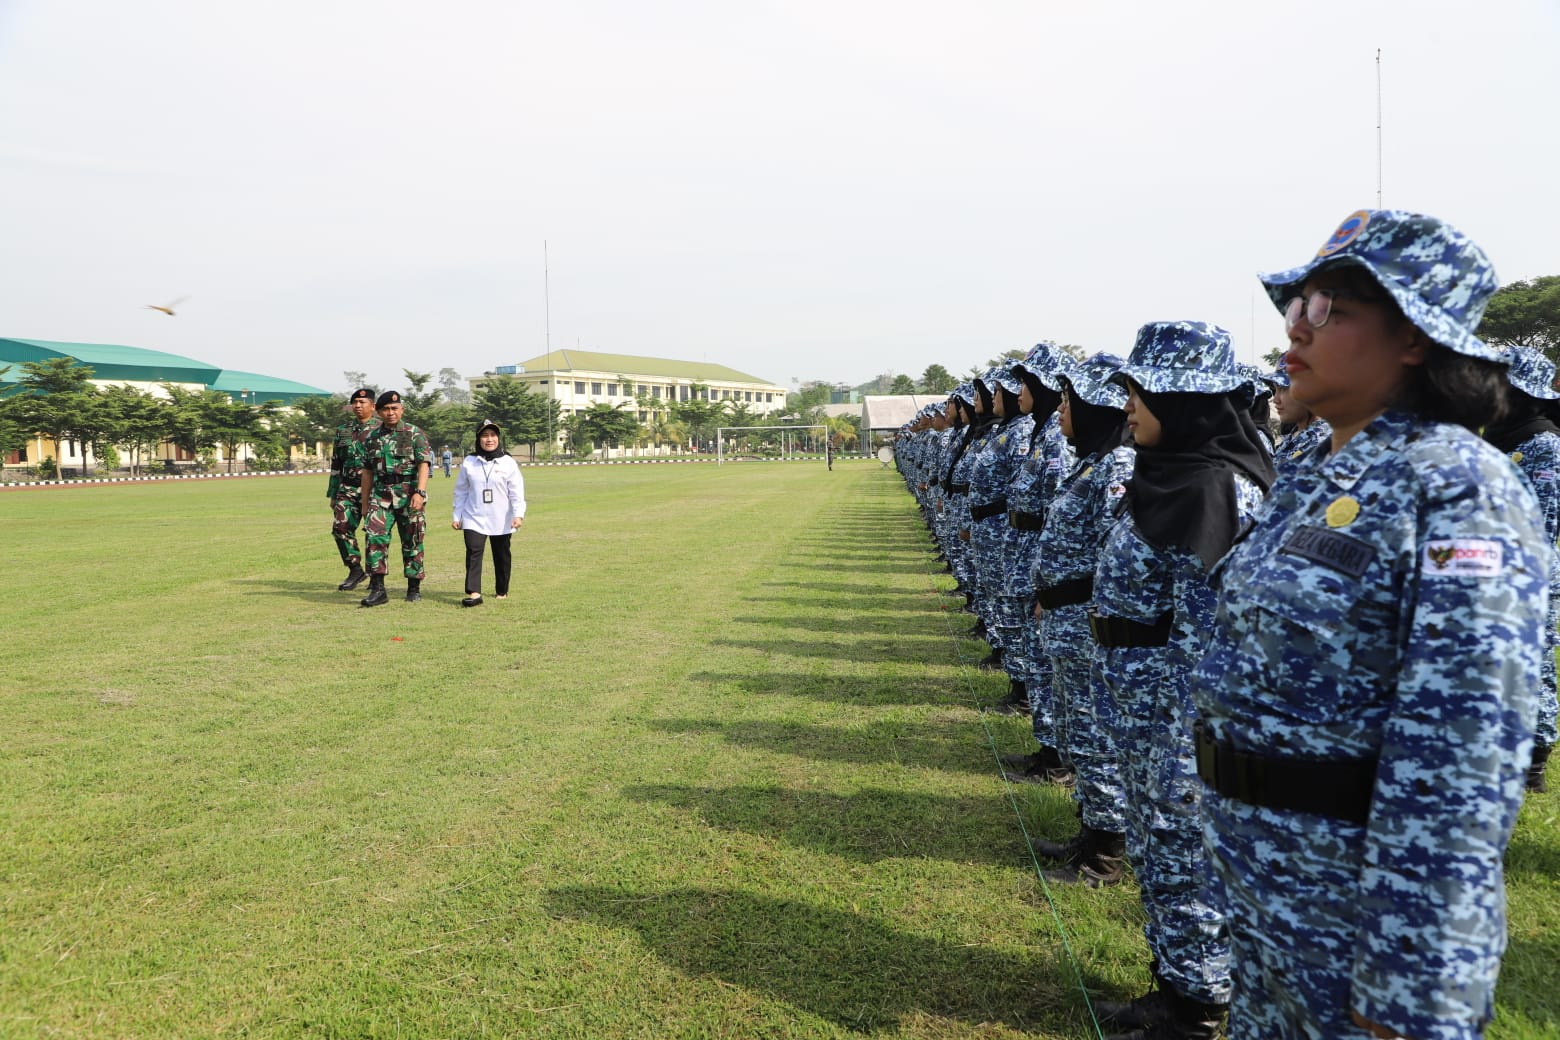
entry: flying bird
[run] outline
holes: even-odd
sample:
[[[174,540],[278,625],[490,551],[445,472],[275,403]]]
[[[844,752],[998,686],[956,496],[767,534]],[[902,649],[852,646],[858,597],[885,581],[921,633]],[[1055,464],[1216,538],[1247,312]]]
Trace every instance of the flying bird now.
[[[146,305],[146,308],[161,312],[169,316],[177,316],[174,308],[190,298],[186,296],[174,300],[167,304],[162,306],[156,305]]]

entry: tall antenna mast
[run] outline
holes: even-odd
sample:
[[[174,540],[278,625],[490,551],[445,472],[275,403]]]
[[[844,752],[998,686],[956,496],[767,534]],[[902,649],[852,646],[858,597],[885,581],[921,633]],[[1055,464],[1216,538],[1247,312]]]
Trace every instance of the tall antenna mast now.
[[[544,239],[544,338],[548,356],[547,367],[549,371],[549,402],[556,400],[557,378],[552,364],[550,340],[550,275],[547,243]],[[553,428],[553,407],[550,402],[547,407],[549,442],[549,453],[556,448],[556,440]]]
[[[1381,51],[1378,47],[1376,54],[1377,102],[1377,108],[1378,122],[1377,126],[1378,146],[1377,164],[1378,168],[1377,209],[1383,208],[1382,195],[1382,102],[1381,79]]]

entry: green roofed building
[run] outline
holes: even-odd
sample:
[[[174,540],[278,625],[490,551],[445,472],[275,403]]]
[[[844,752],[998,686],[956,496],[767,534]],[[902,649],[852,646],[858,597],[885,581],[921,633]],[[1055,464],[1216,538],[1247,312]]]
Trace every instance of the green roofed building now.
[[[23,363],[70,357],[93,370],[91,381],[100,386],[128,384],[157,394],[162,383],[172,383],[191,390],[213,389],[228,393],[236,402],[259,403],[274,401],[286,405],[304,396],[331,396],[329,391],[279,378],[225,369],[192,359],[151,349],[109,344],[86,344],[0,337],[0,367],[11,366],[0,378],[0,394],[16,384]]]
[[[719,364],[575,350],[559,349],[516,364],[496,366],[493,370],[469,381],[474,390],[493,378],[511,378],[526,384],[529,389],[558,401],[562,418],[604,402],[612,406],[629,405],[641,422],[647,421],[649,409],[637,407],[639,399],[680,403],[698,398],[745,407],[750,414],[764,415],[785,410],[787,388]]]

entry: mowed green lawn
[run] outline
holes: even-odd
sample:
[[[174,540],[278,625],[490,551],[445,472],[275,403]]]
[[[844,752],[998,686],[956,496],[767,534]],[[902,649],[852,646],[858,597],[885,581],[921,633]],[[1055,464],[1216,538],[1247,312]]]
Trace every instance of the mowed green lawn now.
[[[518,537],[511,599],[463,611],[461,537],[447,525],[451,481],[434,477],[425,601],[409,605],[393,570],[390,605],[367,611],[333,588],[343,575],[329,536],[323,478],[304,477],[0,492],[0,514],[11,555],[0,625],[0,1037],[310,1036],[315,1037],[1094,1037],[1084,995],[1131,996],[1147,982],[1134,889],[1045,891],[1025,850],[1024,830],[1063,837],[1072,819],[1062,793],[1001,783],[993,750],[1025,750],[1022,723],[980,714],[1006,684],[963,663],[985,648],[968,640],[902,483],[877,463],[528,468],[531,517]],[[1555,1036],[1560,1015],[1560,827],[1551,795],[1529,801],[1510,858],[1512,936],[1493,1038]]]

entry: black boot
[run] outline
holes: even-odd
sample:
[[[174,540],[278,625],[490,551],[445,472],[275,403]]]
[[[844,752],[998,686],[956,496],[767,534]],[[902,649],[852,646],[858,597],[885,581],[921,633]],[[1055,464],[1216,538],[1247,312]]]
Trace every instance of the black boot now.
[[[1228,1004],[1203,1004],[1186,997],[1169,987],[1162,987],[1166,1014],[1156,1021],[1141,1028],[1110,1035],[1105,1040],[1220,1040]]]
[[[1552,746],[1535,743],[1532,754],[1531,763],[1527,773],[1526,790],[1530,792],[1547,793],[1548,789],[1545,774],[1547,763],[1552,750]]]
[[[420,583],[421,579],[409,577],[405,597],[406,602],[417,602],[421,600],[420,587]]]
[[[1002,654],[1000,648],[993,648],[987,657],[978,662],[977,667],[984,671],[1000,671],[1002,668]]]
[[[1023,715],[1028,716],[1031,711],[1026,688],[1022,682],[1010,678],[1010,686],[1007,696],[993,708],[996,713],[1009,716]]]
[[[384,585],[384,575],[371,575],[370,580],[370,589],[368,595],[359,603],[363,607],[372,607],[384,604],[389,600]]]
[[[346,578],[338,587],[338,591],[351,591],[360,585],[368,576],[358,563],[350,564],[349,572]]]
[[[1091,888],[1110,886],[1120,883],[1123,876],[1125,849],[1124,833],[1098,831],[1084,824],[1082,847],[1075,861],[1041,873],[1047,881],[1058,883],[1082,883]]]
[[[1153,984],[1147,993],[1128,1002],[1099,1001],[1093,1003],[1094,1016],[1101,1026],[1118,1029],[1144,1029],[1155,1025],[1170,1014],[1169,1002],[1165,992],[1170,988],[1161,979],[1156,961],[1149,966]]]

